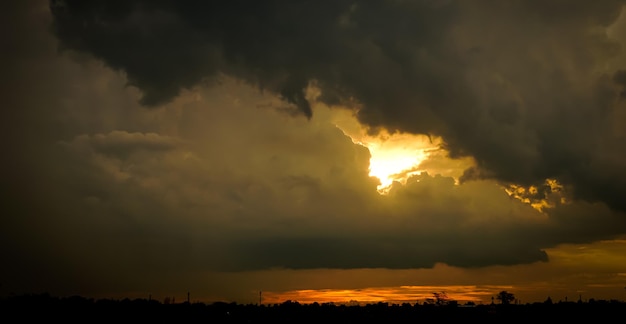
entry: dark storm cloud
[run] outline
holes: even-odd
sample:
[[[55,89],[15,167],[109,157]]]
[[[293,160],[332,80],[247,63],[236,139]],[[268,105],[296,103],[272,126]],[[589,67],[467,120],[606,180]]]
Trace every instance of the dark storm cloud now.
[[[511,265],[547,261],[547,254],[540,249],[530,247],[526,244],[514,245],[516,244],[482,246],[475,244],[471,246],[459,244],[461,240],[447,243],[436,240],[413,240],[409,238],[357,238],[352,237],[341,239],[285,239],[281,240],[271,239],[243,243],[233,249],[241,257],[233,264],[222,264],[223,269],[230,270],[279,268],[306,269],[324,268],[345,269],[372,268],[405,269],[433,268],[436,263],[442,262],[452,266],[465,267],[479,267],[495,265]],[[502,242],[511,242],[510,239],[502,237]]]
[[[340,39],[333,40],[333,24],[350,8],[351,2],[335,1],[319,6],[313,2],[272,1],[267,2],[245,1],[88,1],[52,1],[51,6],[56,19],[54,29],[65,47],[91,53],[112,67],[127,72],[129,83],[143,90],[142,102],[147,105],[155,105],[169,101],[184,88],[189,88],[220,73],[232,74],[279,94],[310,116],[311,112],[303,92],[316,68],[326,69],[343,45],[339,43]]]
[[[304,88],[314,80],[322,90],[321,101],[332,105],[355,99],[361,108],[358,117],[369,126],[443,136],[451,156],[474,156],[478,167],[467,171],[463,179],[490,178],[526,185],[540,185],[548,178],[556,178],[573,188],[577,198],[604,202],[616,209],[625,210],[624,140],[611,132],[613,122],[624,128],[624,120],[615,121],[615,98],[623,94],[623,72],[606,64],[622,50],[603,32],[619,15],[623,1],[331,1],[322,3],[310,1],[52,1],[53,29],[64,48],[90,53],[115,69],[125,72],[130,83],[143,91],[142,102],[149,106],[170,101],[183,89],[214,80],[220,74],[230,75],[282,96],[310,118],[312,111],[304,95]]]
[[[12,29],[23,37],[14,37],[3,64],[11,73],[1,74],[8,108],[1,110],[4,139],[10,139],[2,164],[3,182],[0,255],[8,266],[0,268],[1,277],[22,289],[60,289],[64,291],[109,291],[113,289],[152,291],[157,287],[180,287],[180,278],[204,275],[207,271],[228,269],[381,267],[396,268],[429,267],[438,262],[467,267],[546,261],[545,248],[565,242],[605,239],[624,229],[624,217],[617,217],[601,205],[560,205],[548,216],[509,196],[491,181],[472,181],[456,187],[452,177],[423,174],[381,196],[376,191],[376,181],[368,176],[369,150],[355,143],[332,124],[331,112],[319,104],[309,121],[258,107],[282,106],[280,100],[267,92],[261,94],[226,77],[218,88],[199,87],[156,109],[144,109],[137,104],[134,89],[124,87],[124,77],[88,59],[76,64],[66,55],[57,55],[54,39],[45,33],[50,13],[31,3],[16,11]],[[514,122],[525,115],[521,112],[493,113],[504,122]],[[381,56],[363,51],[363,59],[374,62]],[[353,77],[350,82],[378,82]],[[103,27],[114,25],[98,18]],[[341,24],[352,25],[346,15]]]
[[[5,143],[0,161],[2,214],[0,224],[1,293],[35,292],[124,295],[131,293],[172,296],[183,288],[204,289],[208,297],[243,286],[240,298],[257,287],[294,287],[288,271],[267,271],[263,278],[251,279],[251,272],[214,274],[210,271],[288,268],[428,268],[440,262],[462,267],[546,262],[546,249],[565,243],[586,243],[623,236],[626,218],[604,205],[570,200],[565,193],[540,183],[521,197],[534,202],[548,201],[553,206],[541,213],[505,193],[500,186],[489,180],[453,184],[462,160],[448,160],[445,150],[436,150],[422,166],[433,173],[413,177],[407,184],[396,184],[386,197],[376,193],[377,182],[368,176],[370,153],[333,126],[336,112],[312,101],[310,121],[259,107],[285,107],[284,98],[306,110],[302,86],[314,78],[322,89],[321,102],[334,103],[355,99],[364,105],[359,118],[373,125],[446,135],[452,152],[475,154],[481,164],[474,174],[533,180],[533,158],[547,170],[560,168],[564,180],[574,170],[569,158],[579,156],[571,183],[591,183],[579,195],[601,199],[622,197],[623,138],[609,132],[623,130],[623,118],[608,118],[626,103],[623,99],[610,106],[624,88],[624,66],[590,74],[592,64],[616,49],[599,34],[582,33],[591,38],[574,39],[583,23],[603,25],[613,14],[609,2],[588,3],[577,9],[532,9],[547,2],[493,2],[486,10],[481,2],[373,2],[354,5],[350,2],[311,3],[258,1],[237,7],[244,2],[72,1],[53,18],[46,0],[10,1],[3,5],[1,24],[0,132]],[[374,270],[362,284],[381,285],[392,276],[395,284],[426,283],[420,272],[392,273]],[[321,270],[318,280],[300,279],[301,285],[346,286],[335,270]],[[553,26],[551,34],[540,28],[525,36],[531,20],[495,13],[534,11],[535,23]],[[180,92],[198,83],[209,82],[221,72],[269,91],[262,92],[220,75],[219,85]],[[75,53],[57,52],[58,39],[49,33],[53,21],[63,47],[93,54],[100,62]],[[158,109],[146,109],[137,102],[140,92],[124,85],[128,81],[144,93],[143,102]],[[587,104],[607,100],[604,111]],[[529,105],[545,96],[547,104],[533,108]],[[574,109],[553,109],[566,100]],[[548,60],[549,48],[562,55]],[[510,75],[526,76],[512,83]],[[568,44],[579,50],[560,51]],[[505,42],[509,33],[517,42]],[[435,266],[437,276],[448,277]]]

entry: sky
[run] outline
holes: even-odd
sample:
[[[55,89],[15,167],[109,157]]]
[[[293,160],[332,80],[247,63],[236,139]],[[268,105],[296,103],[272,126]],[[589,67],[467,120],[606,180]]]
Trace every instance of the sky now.
[[[2,138],[0,217],[0,295],[33,293],[100,298],[171,298],[203,302],[278,303],[288,300],[303,302],[421,302],[441,291],[453,300],[487,303],[501,290],[511,291],[520,302],[602,299],[626,300],[626,5],[621,1],[344,0],[331,1],[76,1],[29,0],[5,2],[0,27],[3,49],[0,53],[0,130]]]

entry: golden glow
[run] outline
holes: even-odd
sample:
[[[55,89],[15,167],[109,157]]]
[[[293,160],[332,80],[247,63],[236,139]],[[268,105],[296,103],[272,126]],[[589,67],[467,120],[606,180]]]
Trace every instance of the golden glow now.
[[[377,138],[371,139],[363,143],[370,151],[371,156],[370,161],[370,175],[378,178],[381,183],[378,187],[379,190],[383,191],[391,186],[394,181],[405,182],[410,175],[421,172],[418,168],[421,162],[427,158],[428,154],[421,138],[413,135],[394,135],[383,141]]]
[[[417,135],[405,133],[390,133],[383,130],[376,134],[369,134],[358,122],[353,116],[342,116],[345,118],[335,120],[335,125],[351,138],[353,142],[364,146],[368,148],[371,154],[370,163],[370,175],[379,179],[381,184],[378,187],[379,192],[384,193],[390,188],[394,181],[405,183],[408,178],[412,175],[417,174],[425,170],[420,169],[420,164],[428,158],[431,151],[438,149],[442,142],[440,138],[432,138],[425,135]]]
[[[558,204],[565,204],[569,202],[564,195],[564,188],[556,179],[546,179],[545,185],[549,190],[539,194],[539,190],[536,186],[524,187],[519,185],[511,184],[506,188],[504,188],[505,192],[510,196],[530,205],[540,212],[547,208],[554,208]]]

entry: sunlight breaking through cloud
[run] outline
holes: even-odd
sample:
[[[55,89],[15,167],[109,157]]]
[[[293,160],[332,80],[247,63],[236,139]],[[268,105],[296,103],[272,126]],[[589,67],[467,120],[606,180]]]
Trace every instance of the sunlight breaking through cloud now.
[[[429,158],[430,152],[437,149],[441,144],[441,139],[434,140],[425,135],[416,135],[404,133],[390,133],[386,131],[382,131],[375,135],[368,134],[361,128],[358,133],[343,125],[337,124],[338,127],[357,144],[367,147],[371,154],[370,163],[370,175],[379,179],[380,183],[377,189],[382,194],[386,193],[395,180],[396,181],[404,184],[409,177],[427,170],[420,168],[420,164]]]
[[[561,184],[555,179],[546,179],[545,183],[540,186],[530,186],[526,187],[514,184],[510,184],[504,188],[505,192],[510,196],[530,205],[537,210],[541,212],[548,208],[553,208],[560,204],[565,204],[569,201],[566,196],[566,192],[562,184]]]

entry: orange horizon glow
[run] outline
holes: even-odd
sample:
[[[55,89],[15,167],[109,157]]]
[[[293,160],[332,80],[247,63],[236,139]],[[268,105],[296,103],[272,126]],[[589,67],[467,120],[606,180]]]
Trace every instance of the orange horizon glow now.
[[[297,302],[302,304],[323,303],[327,303],[353,305],[362,305],[381,302],[396,304],[410,303],[408,304],[422,303],[429,299],[434,299],[434,293],[445,293],[447,299],[456,301],[461,304],[471,302],[478,304],[482,304],[491,303],[491,298],[503,290],[511,291],[512,286],[475,286],[471,285],[463,286],[408,286],[367,288],[359,289],[317,289],[297,290],[281,292],[263,292],[262,304],[279,304],[288,301]]]

